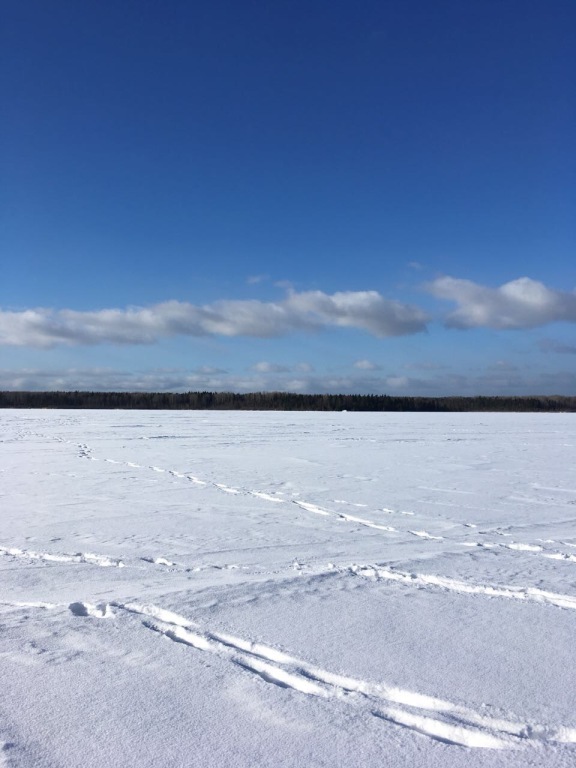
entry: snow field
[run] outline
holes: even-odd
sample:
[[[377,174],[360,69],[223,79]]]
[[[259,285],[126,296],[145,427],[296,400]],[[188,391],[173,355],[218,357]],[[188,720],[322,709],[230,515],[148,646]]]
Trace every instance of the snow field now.
[[[0,671],[0,762],[9,766],[296,765],[484,766],[497,765],[571,766],[576,761],[575,670],[572,653],[576,614],[576,491],[570,482],[576,431],[571,415],[3,411],[0,444]]]

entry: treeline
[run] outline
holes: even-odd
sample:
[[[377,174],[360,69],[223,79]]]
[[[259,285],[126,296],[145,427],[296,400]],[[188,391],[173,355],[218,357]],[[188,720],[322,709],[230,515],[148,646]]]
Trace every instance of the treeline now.
[[[566,396],[533,396],[411,397],[380,395],[314,394],[297,394],[282,392],[260,392],[241,394],[229,392],[194,392],[182,393],[58,391],[48,392],[5,391],[0,393],[0,408],[13,408],[162,410],[266,410],[289,411],[358,411],[463,412],[468,411],[491,412],[576,412],[576,397]]]

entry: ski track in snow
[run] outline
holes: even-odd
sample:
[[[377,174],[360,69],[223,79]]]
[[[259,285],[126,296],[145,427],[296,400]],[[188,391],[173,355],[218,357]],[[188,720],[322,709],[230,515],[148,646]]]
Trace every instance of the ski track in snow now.
[[[555,743],[576,744],[576,728],[544,725],[489,715],[449,701],[384,683],[355,678],[326,670],[262,642],[255,642],[224,632],[206,630],[184,616],[151,603],[117,602],[94,604],[78,601],[67,606],[74,617],[93,619],[117,619],[123,614],[133,614],[140,618],[143,626],[178,644],[219,657],[273,685],[319,699],[331,699],[357,708],[366,716],[374,716],[445,743],[469,748],[492,749],[506,749]],[[12,603],[13,607],[57,608],[62,606],[46,603]]]
[[[208,652],[232,663],[274,685],[321,699],[334,699],[362,709],[365,715],[371,715],[446,743],[470,748],[501,749],[548,743],[576,743],[576,728],[550,726],[492,717],[467,707],[421,693],[330,672],[264,643],[244,639],[228,633],[206,630],[182,615],[150,603],[116,601],[95,604],[77,600],[67,606],[73,616],[94,619],[113,619],[124,613],[134,614],[142,618],[143,625],[173,641],[203,652]],[[388,581],[400,585],[540,603],[567,609],[576,609],[576,596],[555,593],[530,587],[524,588],[464,582],[435,575],[410,573],[374,565],[352,566],[335,570],[375,581]],[[23,608],[51,609],[62,607],[53,602],[1,602],[2,608],[17,610]],[[326,571],[314,575],[320,576],[336,569],[334,565]]]
[[[58,563],[82,563],[100,566],[101,567],[114,567],[121,568],[125,567],[124,563],[120,560],[92,553],[60,554],[54,554],[21,549],[14,547],[10,547],[0,546],[0,554],[24,559]]]
[[[433,588],[468,595],[481,595],[534,602],[553,605],[562,608],[576,610],[576,596],[551,592],[534,587],[517,587],[466,582],[431,574],[422,574],[406,572],[384,567],[368,565],[352,565],[348,570],[352,573],[374,580],[386,580],[405,585],[428,588]]]
[[[479,584],[457,580],[432,574],[420,574],[372,564],[343,566],[329,564],[328,568],[308,571],[307,575],[313,578],[320,577],[336,572],[353,574],[376,581],[385,580],[405,585],[438,589],[468,595],[481,595],[542,603],[568,609],[576,609],[576,596],[566,594],[556,593],[530,586],[517,587],[495,584]],[[0,546],[0,554],[35,561],[43,561],[60,564],[73,564],[82,563],[104,567],[126,567],[123,561],[89,553],[78,553],[74,555],[51,554]],[[240,570],[246,567],[235,564],[205,564],[194,566],[182,566],[161,556],[156,557],[146,556],[138,559],[152,565],[166,566],[169,570],[163,572],[168,574],[172,571],[191,573],[212,570]],[[22,605],[52,607],[51,603],[39,602],[17,604]],[[290,563],[290,569],[300,571],[302,566],[297,560]]]
[[[543,546],[536,544],[513,542],[509,544],[504,544],[496,542],[487,542],[468,541],[464,542],[457,542],[462,546],[473,548],[488,549],[504,549],[524,554],[534,554],[549,559],[576,563],[576,555],[569,553],[564,553],[556,551],[545,550]],[[560,543],[565,546],[574,546],[564,542]],[[552,540],[547,540],[546,543],[557,543]]]
[[[66,607],[74,616],[92,619],[113,619],[125,612],[141,616],[144,626],[173,641],[200,651],[211,653],[236,665],[271,684],[321,699],[333,699],[361,708],[366,716],[370,715],[409,729],[439,741],[468,748],[505,749],[526,745],[553,743],[576,743],[576,728],[555,727],[491,717],[467,707],[416,692],[330,672],[261,642],[254,642],[223,632],[203,630],[196,623],[173,611],[148,603],[114,601],[94,604],[77,600]],[[387,581],[398,585],[546,604],[566,609],[576,609],[576,596],[555,593],[531,587],[524,588],[465,582],[431,574],[410,573],[375,565],[352,565],[344,568],[332,566],[311,576],[318,577],[334,571],[361,577],[373,582]],[[62,607],[54,603],[40,601],[0,603],[3,609],[16,610],[24,608],[51,609]],[[150,563],[169,564],[164,558],[154,558]],[[72,563],[78,560],[62,560],[55,557],[55,561]]]
[[[100,567],[135,568],[125,564],[124,560],[91,553],[64,554],[40,552],[12,547],[0,546],[0,555],[4,555],[12,558],[58,564],[82,564],[95,565]],[[183,566],[162,556],[142,556],[137,560],[153,565],[166,567],[173,571],[184,573],[200,572],[207,570],[236,570],[241,569],[239,565],[232,563],[219,564],[213,563],[206,563],[199,565]]]
[[[312,577],[322,576],[337,571],[341,573],[351,573],[376,580],[386,580],[412,586],[437,588],[469,595],[483,595],[552,604],[563,608],[576,609],[576,596],[556,593],[529,586],[517,587],[489,584],[478,584],[459,581],[431,574],[419,574],[371,564],[363,565],[338,566],[330,564],[327,569],[312,570],[307,573]],[[83,563],[104,567],[126,567],[122,560],[89,553],[78,553],[73,555],[42,553],[11,547],[0,546],[0,553],[11,557],[62,564],[72,564]],[[183,566],[162,556],[143,556],[139,560],[152,565],[165,566],[169,569],[165,573],[176,571],[184,573],[191,573],[209,570],[241,570],[241,566],[234,564],[204,564],[193,566]],[[289,568],[300,571],[302,567],[298,561],[292,561]]]

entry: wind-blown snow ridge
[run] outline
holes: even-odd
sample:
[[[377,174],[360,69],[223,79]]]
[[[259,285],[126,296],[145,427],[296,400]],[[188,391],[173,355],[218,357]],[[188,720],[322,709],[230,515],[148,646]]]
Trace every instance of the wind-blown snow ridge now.
[[[444,742],[471,748],[504,749],[527,743],[576,743],[576,728],[545,726],[492,717],[439,698],[380,683],[376,683],[330,672],[263,643],[249,641],[227,633],[203,630],[194,622],[177,613],[152,604],[115,602],[114,607],[143,617],[144,626],[174,641],[201,651],[216,655],[254,673],[267,682],[321,699],[336,698],[357,707],[362,707],[370,714]]]
[[[446,577],[428,574],[421,574],[398,571],[392,569],[369,565],[358,566],[354,565],[348,569],[353,573],[365,577],[377,580],[388,580],[398,583],[412,586],[437,588],[442,590],[467,594],[475,594],[549,604],[568,609],[576,609],[576,596],[561,594],[539,589],[535,587],[520,587],[480,584],[459,581]]]

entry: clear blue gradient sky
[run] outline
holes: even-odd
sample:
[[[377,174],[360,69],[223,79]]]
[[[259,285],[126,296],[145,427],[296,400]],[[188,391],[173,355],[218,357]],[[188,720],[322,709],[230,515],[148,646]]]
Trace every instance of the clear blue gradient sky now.
[[[0,11],[1,92],[0,149],[0,389],[290,390],[406,394],[574,394],[576,390],[576,3],[572,0],[218,0],[203,3],[186,0],[5,0]]]

